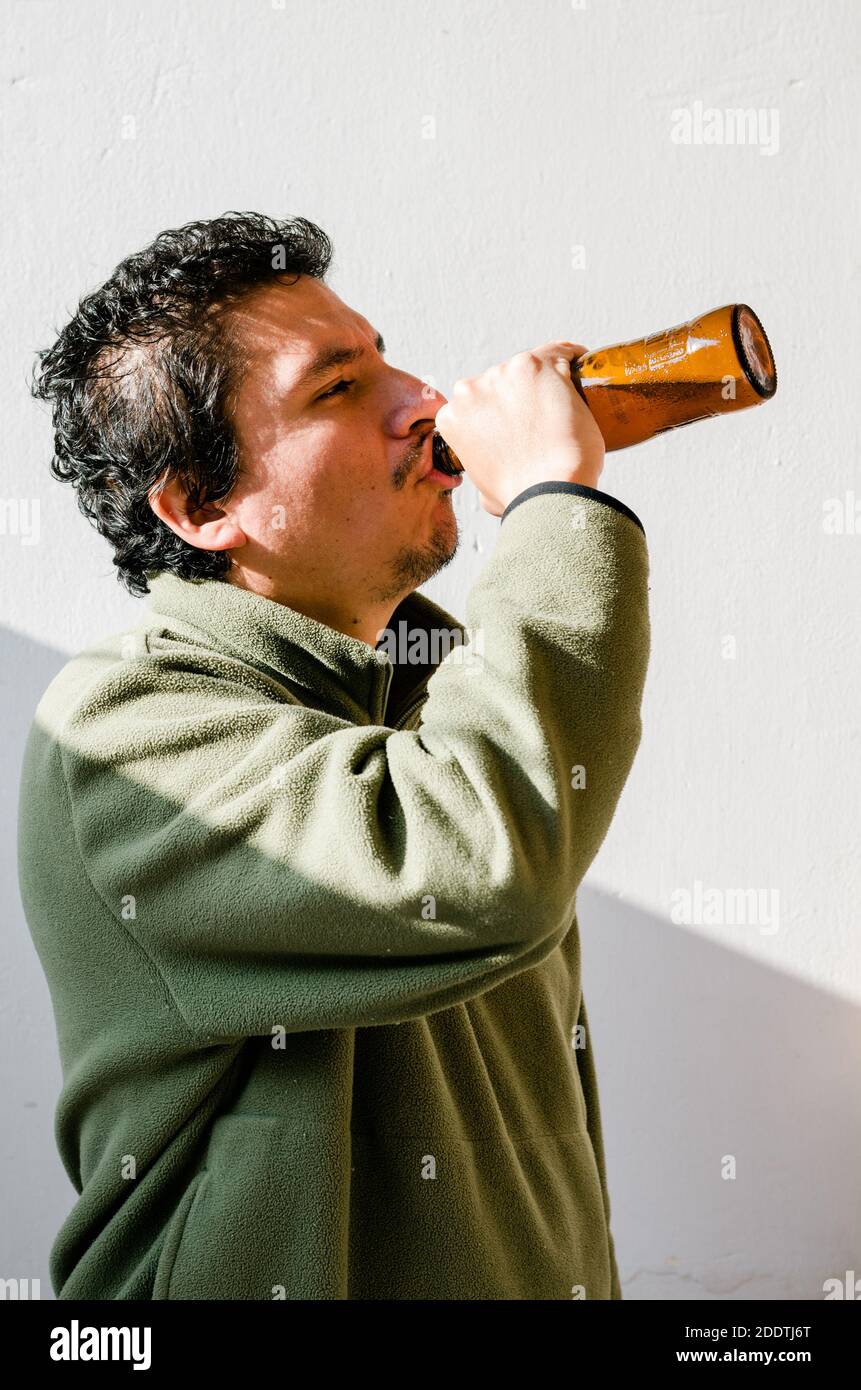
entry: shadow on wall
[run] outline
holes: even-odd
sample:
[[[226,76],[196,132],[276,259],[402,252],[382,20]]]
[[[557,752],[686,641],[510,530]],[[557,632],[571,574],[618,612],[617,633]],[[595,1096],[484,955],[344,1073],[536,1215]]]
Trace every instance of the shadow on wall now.
[[[718,943],[586,885],[578,896],[584,984],[599,1079],[614,1233],[625,1299],[822,1299],[825,1280],[861,1270],[861,1116],[857,1102],[861,1041],[857,1007],[750,958],[744,934],[757,928],[724,928],[732,942]],[[6,796],[0,832],[8,962],[2,1012],[2,1102],[10,1136],[4,1155],[4,1208],[0,1277],[40,1279],[43,1298],[51,1297],[47,1254],[75,1196],[54,1145],[53,1113],[61,1082],[50,999],[17,892],[15,818],[21,754],[36,703],[67,657],[10,632],[0,634]],[[735,1179],[721,1176],[728,1154],[736,1161]]]
[[[858,1006],[749,957],[757,927],[717,927],[733,940],[725,946],[670,922],[585,886],[577,896],[583,949],[583,976],[600,1087],[613,1230],[625,1299],[823,1299],[825,1280],[861,1273],[861,1109],[857,1100],[861,1061],[861,1030]],[[735,1158],[735,1179],[721,1176],[726,1154]],[[780,934],[765,939],[779,949]]]

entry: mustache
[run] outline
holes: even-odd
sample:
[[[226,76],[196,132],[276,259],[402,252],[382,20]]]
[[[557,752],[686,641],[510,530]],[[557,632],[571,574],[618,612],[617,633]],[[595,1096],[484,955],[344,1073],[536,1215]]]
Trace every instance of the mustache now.
[[[431,438],[432,446],[433,466],[444,474],[455,476],[463,472],[463,466],[457,457],[435,428]]]
[[[460,461],[437,430],[433,430],[431,434],[432,464],[443,473],[455,477],[464,471]],[[407,485],[417,466],[421,463],[428,437],[424,436],[409,449],[395,471],[393,478],[394,486],[399,489]]]

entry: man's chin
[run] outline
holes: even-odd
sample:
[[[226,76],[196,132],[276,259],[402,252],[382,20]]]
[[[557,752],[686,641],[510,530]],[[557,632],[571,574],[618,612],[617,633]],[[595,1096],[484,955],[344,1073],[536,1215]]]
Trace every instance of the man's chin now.
[[[422,546],[404,546],[395,557],[390,568],[392,579],[391,585],[380,598],[388,600],[406,592],[411,592],[425,583],[452,561],[459,547],[460,538],[457,519],[452,508],[449,516],[438,522],[429,541]]]

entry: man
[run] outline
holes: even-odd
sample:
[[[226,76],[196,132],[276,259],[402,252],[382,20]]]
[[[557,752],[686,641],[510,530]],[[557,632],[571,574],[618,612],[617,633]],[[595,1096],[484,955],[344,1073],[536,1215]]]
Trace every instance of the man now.
[[[641,523],[626,505],[598,489],[604,441],[569,378],[580,345],[553,342],[456,384],[451,402],[385,360],[378,328],[325,285],[331,246],[314,224],[234,213],[164,234],[86,299],[42,362],[34,390],[54,405],[55,475],[73,482],[82,508],[112,544],[120,578],[133,593],[152,595],[139,625],[72,659],[42,697],[28,742],[20,803],[20,882],[29,924],[52,991],[64,1077],[55,1133],[78,1198],[52,1249],[51,1277],[60,1299],[619,1299],[594,1062],[581,986],[576,891],[605,836],[641,736],[640,705],[648,657],[647,550]],[[501,526],[494,551],[468,598],[466,626],[416,591],[458,548],[452,476],[432,469],[434,423]]]

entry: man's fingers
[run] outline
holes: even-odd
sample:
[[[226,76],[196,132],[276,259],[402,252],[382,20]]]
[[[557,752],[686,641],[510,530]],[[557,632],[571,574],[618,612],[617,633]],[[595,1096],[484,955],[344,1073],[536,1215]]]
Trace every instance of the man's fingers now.
[[[585,354],[589,350],[587,346],[565,340],[554,340],[531,350],[536,356],[541,356],[554,361],[561,359],[566,360],[570,363]]]

